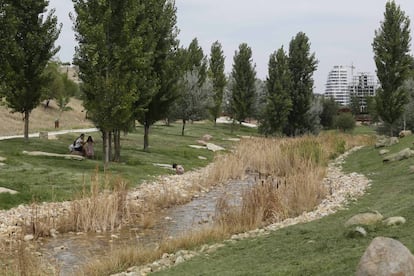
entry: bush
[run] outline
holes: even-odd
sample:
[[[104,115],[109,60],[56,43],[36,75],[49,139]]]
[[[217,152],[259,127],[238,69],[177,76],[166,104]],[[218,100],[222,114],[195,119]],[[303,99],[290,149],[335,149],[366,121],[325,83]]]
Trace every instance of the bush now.
[[[355,127],[355,120],[352,114],[350,113],[342,113],[335,117],[335,127],[345,132],[348,131],[353,130]]]

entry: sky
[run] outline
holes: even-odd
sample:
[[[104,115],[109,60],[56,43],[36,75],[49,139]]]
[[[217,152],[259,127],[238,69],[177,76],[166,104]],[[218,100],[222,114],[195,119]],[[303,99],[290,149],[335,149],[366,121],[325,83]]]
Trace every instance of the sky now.
[[[375,64],[373,60],[372,41],[384,17],[386,0],[284,0],[176,0],[177,14],[177,26],[180,31],[178,36],[181,46],[186,47],[196,37],[205,55],[209,56],[212,43],[216,41],[221,43],[225,58],[225,73],[231,73],[234,55],[241,43],[246,43],[252,49],[253,57],[253,62],[256,66],[257,77],[263,80],[267,78],[269,56],[281,47],[288,51],[290,41],[298,32],[303,32],[308,36],[312,53],[314,53],[318,62],[318,67],[314,74],[314,93],[324,93],[325,85],[328,74],[334,65],[355,66],[354,73],[361,72],[368,72],[375,74]],[[59,22],[63,24],[62,31],[56,44],[62,48],[56,56],[63,62],[71,62],[76,44],[74,33],[72,29],[73,24],[69,18],[69,13],[73,11],[73,5],[71,0],[49,0],[50,7],[55,9]],[[414,37],[414,0],[397,0],[396,2],[411,20],[411,37]],[[413,46],[410,53],[413,54]]]

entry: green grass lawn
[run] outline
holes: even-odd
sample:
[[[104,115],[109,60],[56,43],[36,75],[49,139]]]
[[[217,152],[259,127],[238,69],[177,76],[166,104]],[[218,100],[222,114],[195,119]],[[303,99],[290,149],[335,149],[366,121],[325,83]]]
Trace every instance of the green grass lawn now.
[[[28,143],[21,139],[4,140],[0,142],[0,157],[6,157],[5,166],[0,167],[0,186],[18,191],[17,195],[11,195],[7,193],[0,194],[0,209],[8,209],[23,203],[50,201],[59,201],[72,199],[81,192],[83,185],[90,185],[90,178],[98,171],[103,175],[102,148],[101,136],[99,132],[86,135],[92,135],[96,143],[95,148],[96,159],[83,161],[67,160],[60,157],[30,156],[21,153],[25,151],[40,151],[64,154],[68,154],[68,147],[78,135],[73,133],[58,136],[58,140],[45,140],[37,138],[31,138]],[[203,135],[208,134],[213,136],[211,142],[230,150],[234,142],[222,139],[229,138],[234,138],[238,135],[256,135],[257,129],[240,126],[236,127],[234,133],[231,132],[231,126],[219,124],[215,126],[210,122],[187,124],[185,136],[181,136],[181,124],[173,124],[169,126],[158,124],[151,127],[149,139],[150,147],[148,152],[143,152],[143,128],[139,127],[133,132],[121,137],[121,163],[111,163],[105,174],[115,177],[119,176],[127,180],[131,187],[139,185],[142,181],[150,179],[158,175],[173,173],[174,171],[152,165],[155,163],[170,164],[175,163],[182,164],[187,171],[205,166],[213,160],[215,154],[209,150],[189,148],[189,144],[197,144],[196,140],[200,140]],[[199,155],[207,158],[205,160],[199,159]]]
[[[362,173],[372,179],[372,185],[364,196],[357,201],[349,204],[348,208],[327,217],[309,223],[292,226],[273,232],[268,236],[240,241],[221,248],[215,253],[198,257],[167,270],[153,275],[355,275],[356,268],[361,257],[373,238],[380,236],[390,237],[399,240],[414,253],[414,174],[409,174],[409,166],[414,165],[414,158],[383,165],[382,158],[374,147],[367,147],[349,156],[343,168],[348,172],[357,172]],[[351,238],[343,224],[356,213],[378,210],[384,217],[395,216],[404,216],[407,220],[407,224],[391,227],[386,227],[381,224],[365,227],[369,234],[365,237]],[[389,148],[392,152],[396,152],[406,147],[411,147],[414,140],[414,136],[403,138],[400,143]]]

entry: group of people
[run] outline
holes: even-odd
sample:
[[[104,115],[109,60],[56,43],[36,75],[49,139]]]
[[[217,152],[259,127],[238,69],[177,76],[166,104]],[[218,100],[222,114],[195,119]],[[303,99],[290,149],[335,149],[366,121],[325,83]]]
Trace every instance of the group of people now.
[[[71,153],[80,155],[84,156],[88,158],[94,158],[94,142],[92,136],[88,136],[87,140],[85,141],[84,139],[86,134],[82,133],[79,137],[77,137],[73,143],[73,144],[69,145],[69,149]],[[175,169],[176,173],[176,174],[180,175],[184,173],[184,169],[182,165],[179,165],[175,163],[171,166]]]
[[[82,133],[78,138],[76,138],[74,142],[69,146],[71,153],[73,153],[84,156],[88,158],[93,158],[94,156],[94,142],[92,136],[88,136],[87,140],[85,141],[84,139],[86,134]]]

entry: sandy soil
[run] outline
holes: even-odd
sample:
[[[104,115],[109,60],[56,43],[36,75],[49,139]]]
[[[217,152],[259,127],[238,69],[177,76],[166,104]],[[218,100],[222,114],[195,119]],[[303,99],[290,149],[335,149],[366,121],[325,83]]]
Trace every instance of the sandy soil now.
[[[67,111],[60,113],[57,106],[54,101],[51,101],[48,108],[45,108],[43,103],[31,113],[29,120],[29,133],[47,130],[71,129],[74,128],[85,128],[94,127],[92,123],[85,118],[85,113],[81,101],[76,99],[72,99],[69,105],[73,110]],[[4,105],[0,105],[0,136],[13,135],[22,135],[24,127],[23,117],[21,113],[11,113],[9,109]],[[59,117],[59,129],[55,129],[55,120]]]

